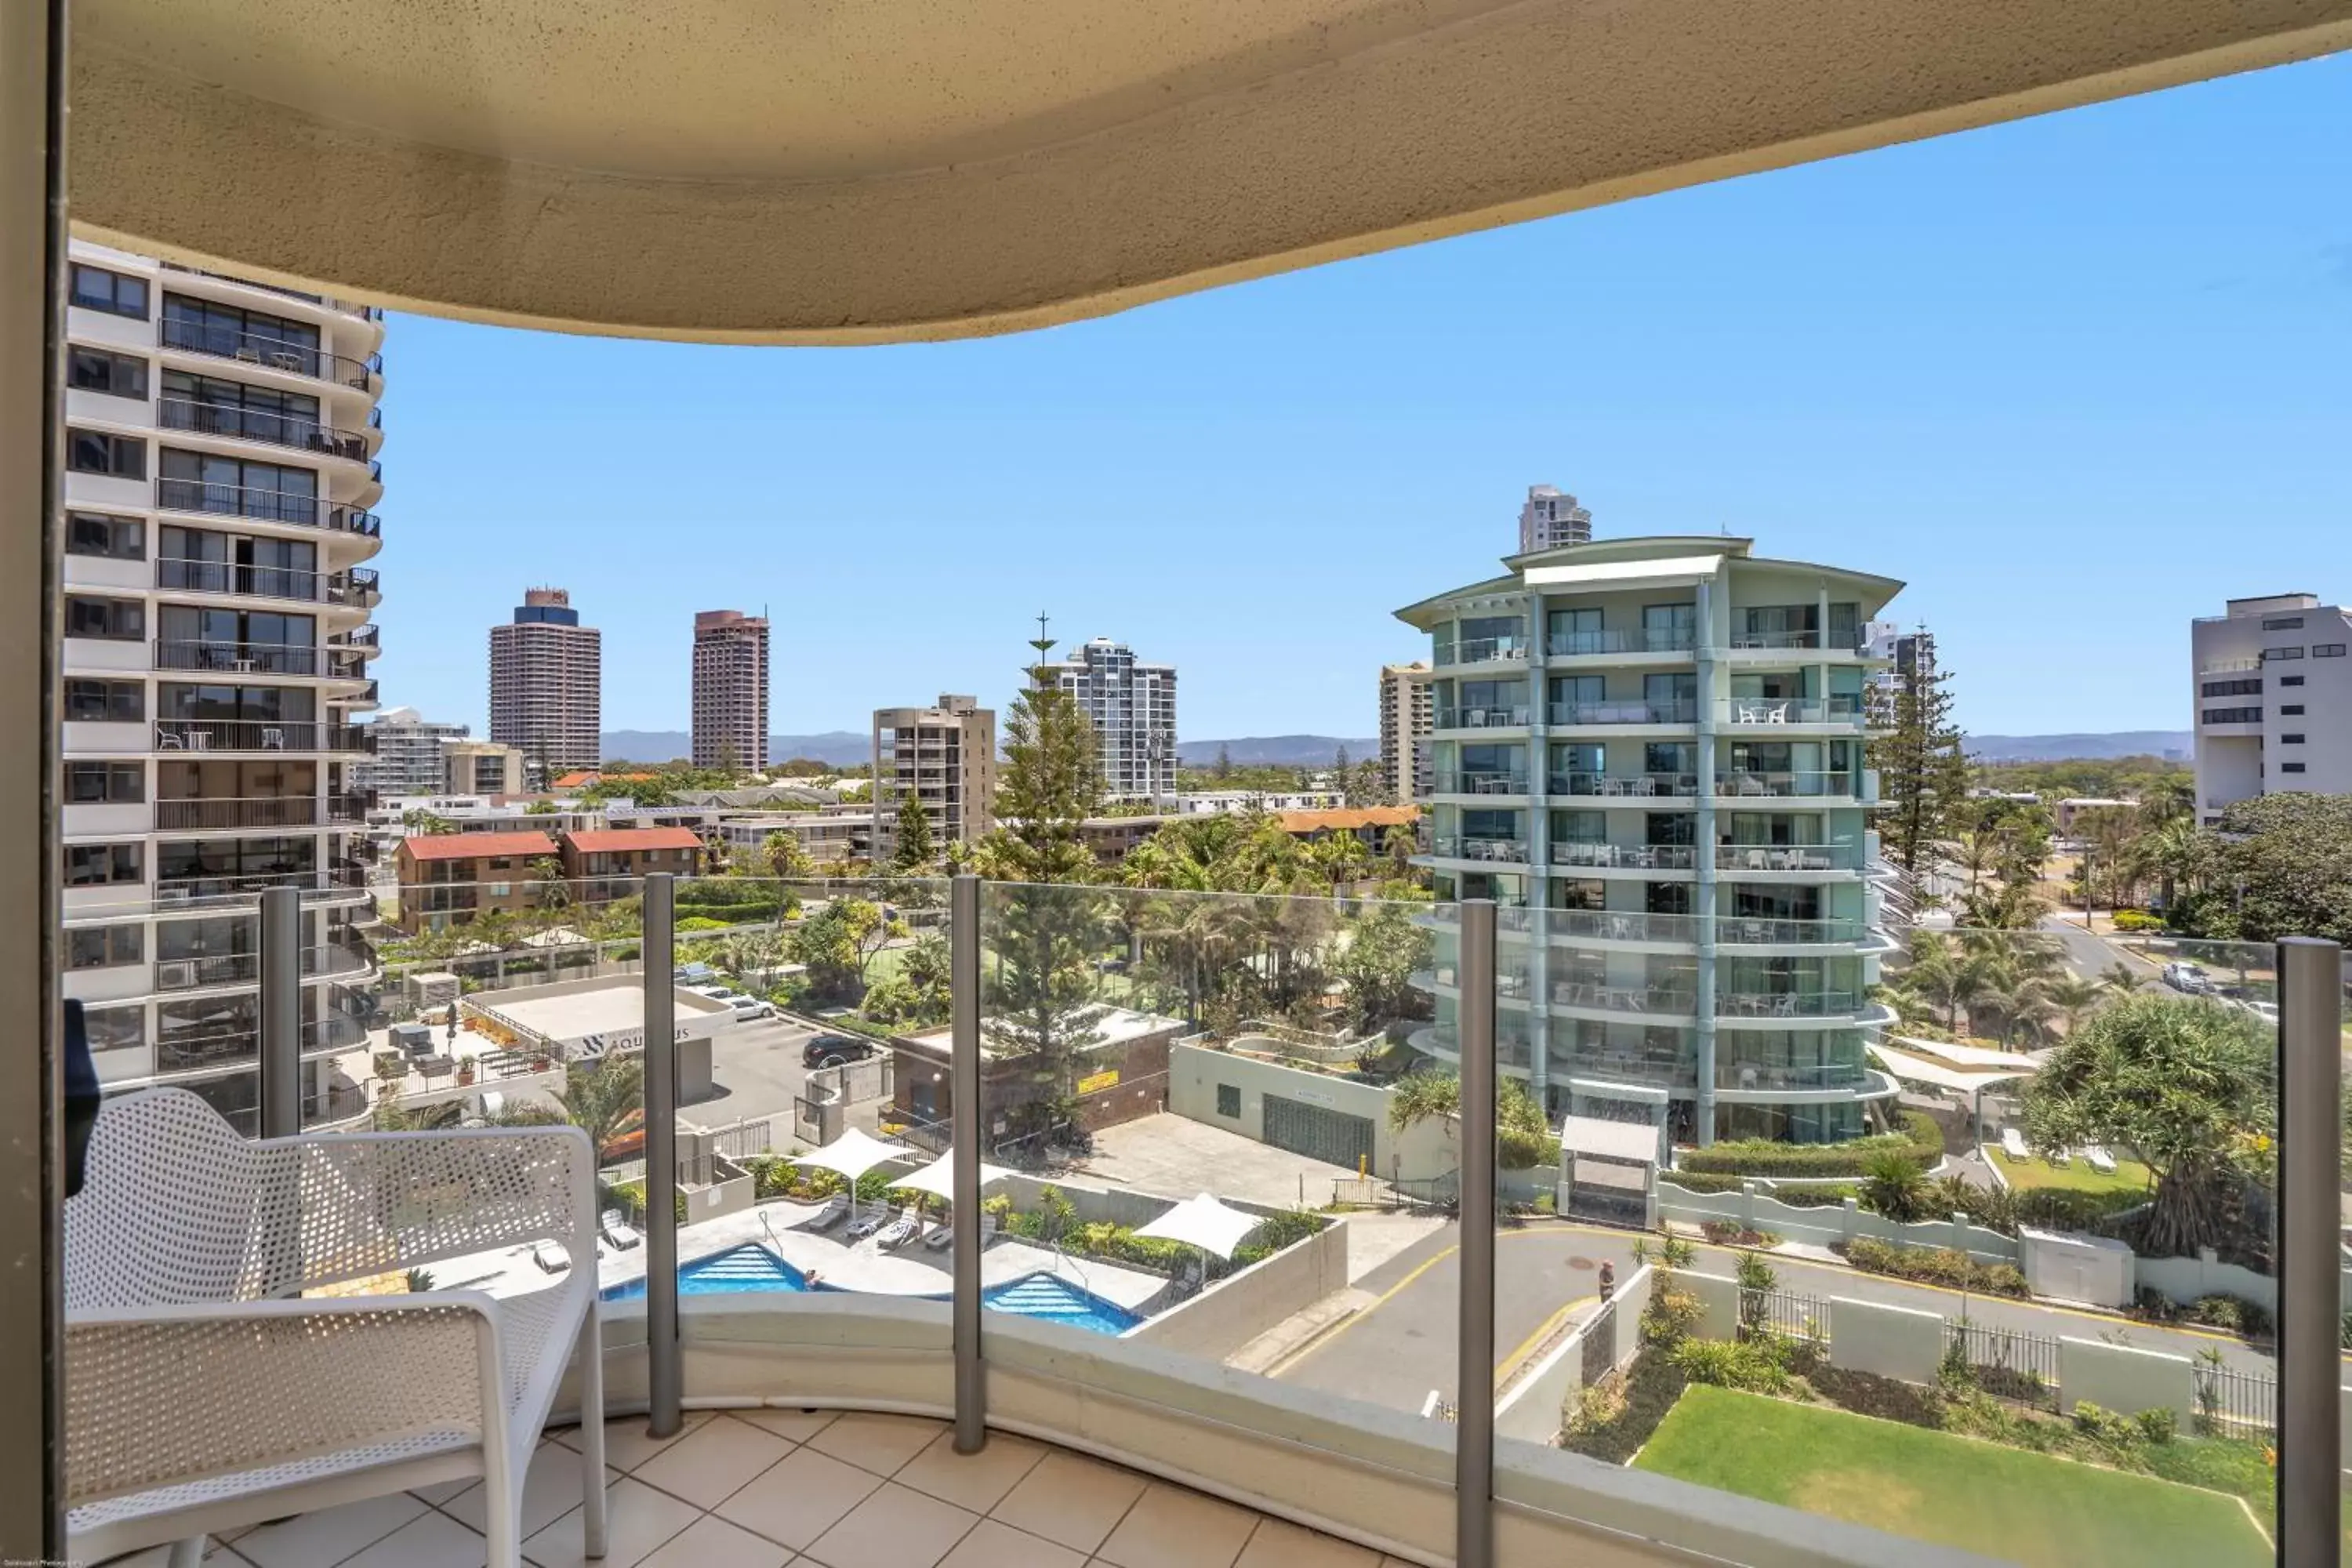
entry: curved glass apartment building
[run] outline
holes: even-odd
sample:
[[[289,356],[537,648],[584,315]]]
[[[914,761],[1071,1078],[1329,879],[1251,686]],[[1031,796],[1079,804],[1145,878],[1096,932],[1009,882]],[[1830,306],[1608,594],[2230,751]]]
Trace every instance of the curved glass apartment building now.
[[[1753,556],[1748,539],[1704,536],[1603,540],[1508,557],[1504,575],[1444,593],[1397,613],[1433,638],[1435,775],[1424,855],[1441,902],[1487,897],[1499,902],[1497,1047],[1504,1073],[1525,1079],[1548,1110],[1656,1121],[1685,1143],[1754,1135],[1814,1142],[1860,1135],[1871,1102],[1892,1102],[1896,1084],[1865,1062],[1865,1047],[1892,1014],[1868,997],[1887,940],[1874,879],[1876,778],[1864,767],[1867,656],[1862,630],[1902,585],[1867,573]],[[1441,1059],[1454,1056],[1456,942],[1441,925],[1433,973],[1437,1023],[1413,1043]]]

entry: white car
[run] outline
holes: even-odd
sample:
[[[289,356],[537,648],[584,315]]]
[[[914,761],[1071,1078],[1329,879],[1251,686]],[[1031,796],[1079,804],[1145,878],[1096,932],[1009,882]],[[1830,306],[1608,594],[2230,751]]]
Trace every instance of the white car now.
[[[2162,972],[2162,979],[2166,984],[2180,991],[2192,994],[2212,994],[2216,988],[2212,980],[2198,964],[2184,961],[2177,961],[2166,964]]]
[[[712,985],[689,988],[697,994],[728,1006],[740,1022],[775,1016],[775,1010],[771,1004],[760,998],[733,991],[724,986]]]

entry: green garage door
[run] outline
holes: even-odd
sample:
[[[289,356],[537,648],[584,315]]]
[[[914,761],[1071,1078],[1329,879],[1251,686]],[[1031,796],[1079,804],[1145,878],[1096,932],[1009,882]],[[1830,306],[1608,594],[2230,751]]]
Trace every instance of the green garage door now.
[[[1265,1142],[1284,1150],[1356,1171],[1360,1160],[1368,1170],[1374,1152],[1374,1122],[1370,1119],[1269,1093],[1264,1096]]]

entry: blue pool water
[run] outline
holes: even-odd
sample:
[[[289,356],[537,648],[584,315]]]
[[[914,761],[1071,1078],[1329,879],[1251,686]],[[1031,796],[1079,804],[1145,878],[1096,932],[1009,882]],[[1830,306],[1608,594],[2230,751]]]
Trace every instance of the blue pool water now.
[[[991,1310],[1039,1318],[1095,1332],[1118,1334],[1138,1325],[1142,1318],[1052,1274],[1039,1271],[991,1288],[983,1293],[983,1304]],[[681,1296],[736,1292],[804,1292],[813,1289],[798,1269],[758,1244],[746,1244],[680,1265],[679,1289]],[[600,1295],[606,1300],[637,1300],[646,1296],[646,1283],[641,1279],[606,1289]],[[822,1284],[814,1289],[829,1291],[833,1286]]]

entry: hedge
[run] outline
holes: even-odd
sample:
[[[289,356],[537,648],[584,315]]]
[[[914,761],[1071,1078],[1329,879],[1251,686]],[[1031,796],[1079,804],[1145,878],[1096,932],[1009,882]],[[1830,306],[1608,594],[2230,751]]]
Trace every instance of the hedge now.
[[[1903,1111],[1899,1117],[1903,1131],[1832,1144],[1797,1144],[1763,1139],[1725,1142],[1705,1148],[1678,1151],[1675,1173],[1773,1177],[1863,1177],[1873,1156],[1891,1149],[1908,1152],[1923,1170],[1933,1169],[1944,1157],[1943,1135],[1934,1120],[1922,1111]]]
[[[1988,1294],[2024,1298],[2028,1293],[2024,1277],[2017,1268],[2007,1263],[1979,1264],[1967,1253],[1955,1249],[1922,1249],[1898,1246],[1873,1237],[1860,1237],[1845,1246],[1848,1263],[1862,1270]]]

